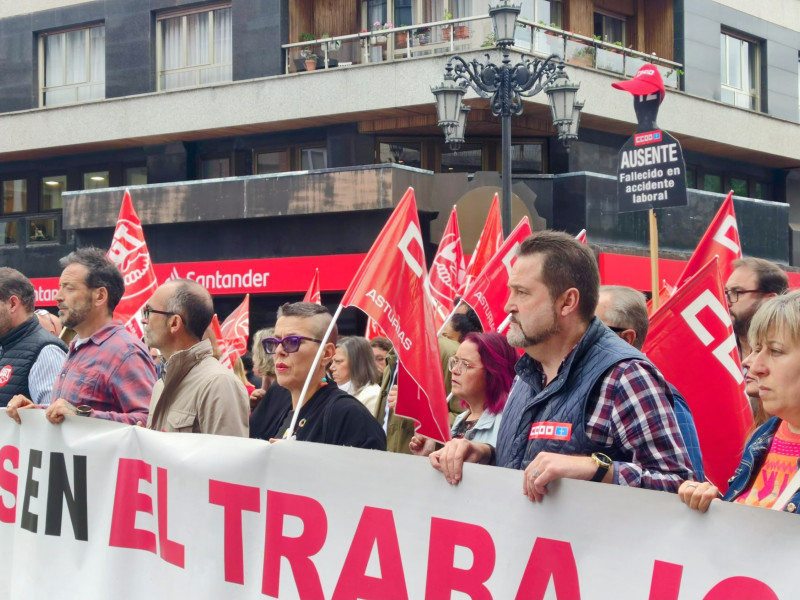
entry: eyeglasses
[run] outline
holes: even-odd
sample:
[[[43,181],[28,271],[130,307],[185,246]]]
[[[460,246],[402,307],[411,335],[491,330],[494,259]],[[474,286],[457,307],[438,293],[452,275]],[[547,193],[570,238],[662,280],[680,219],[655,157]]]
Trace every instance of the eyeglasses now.
[[[141,309],[141,316],[143,321],[149,321],[150,315],[154,313],[163,315],[168,316],[172,316],[178,314],[173,312],[155,310],[148,306],[146,306]]]
[[[467,371],[471,369],[478,369],[483,368],[474,365],[470,365],[467,361],[457,358],[455,356],[448,358],[448,370],[452,373],[463,370]]]
[[[266,354],[274,354],[276,351],[279,344],[283,349],[286,353],[294,353],[298,351],[303,341],[309,341],[318,343],[322,343],[322,340],[307,337],[298,335],[290,335],[281,339],[272,337],[262,339],[261,342],[263,348]]]
[[[728,303],[733,304],[737,302],[741,294],[754,293],[761,293],[761,290],[757,289],[751,290],[733,290],[725,289],[724,292]]]

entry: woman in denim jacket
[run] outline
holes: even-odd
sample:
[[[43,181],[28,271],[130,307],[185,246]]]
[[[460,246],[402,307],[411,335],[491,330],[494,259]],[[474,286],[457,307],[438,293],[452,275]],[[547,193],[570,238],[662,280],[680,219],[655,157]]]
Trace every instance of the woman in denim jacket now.
[[[752,364],[750,373],[757,378],[759,395],[765,411],[773,417],[758,428],[747,442],[740,465],[729,482],[729,487],[722,500],[796,513],[800,500],[800,486],[793,478],[797,471],[800,454],[800,290],[783,296],[771,298],[762,305],[753,317],[748,336],[754,354],[747,358]],[[718,489],[711,484],[686,481],[678,489],[681,500],[692,508],[705,512],[712,501],[720,496]],[[790,483],[793,489],[788,500],[784,497],[778,506],[776,502]]]
[[[448,368],[452,374],[451,387],[454,396],[460,399],[463,406],[469,408],[457,416],[451,428],[452,438],[462,438],[495,446],[503,409],[515,374],[514,368],[518,355],[503,335],[496,333],[472,333],[466,335],[456,354],[449,359]],[[434,450],[434,442],[416,434],[409,444],[409,448],[413,454],[427,456]]]

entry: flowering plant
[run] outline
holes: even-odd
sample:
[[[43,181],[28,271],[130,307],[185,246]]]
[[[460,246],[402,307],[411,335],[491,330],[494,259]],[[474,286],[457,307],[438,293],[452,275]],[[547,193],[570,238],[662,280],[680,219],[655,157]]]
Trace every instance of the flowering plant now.
[[[373,25],[373,29],[374,31],[385,30],[393,29],[395,27],[394,26],[391,22],[387,22],[383,24],[380,23],[380,21],[376,21]]]

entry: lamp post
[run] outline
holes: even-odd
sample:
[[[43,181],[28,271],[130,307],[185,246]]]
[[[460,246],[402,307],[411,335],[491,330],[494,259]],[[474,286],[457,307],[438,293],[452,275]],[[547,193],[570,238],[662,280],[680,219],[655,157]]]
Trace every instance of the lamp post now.
[[[504,235],[510,235],[511,228],[511,116],[523,113],[522,97],[530,97],[544,90],[548,96],[558,137],[568,149],[571,142],[577,139],[579,114],[584,105],[574,100],[580,84],[572,84],[565,72],[563,62],[554,54],[544,60],[524,58],[512,66],[508,48],[513,45],[515,28],[521,6],[511,4],[509,0],[502,0],[498,5],[490,7],[489,13],[492,18],[497,49],[502,52],[502,63],[498,65],[489,62],[489,54],[485,64],[475,59],[468,61],[459,56],[452,56],[447,63],[443,82],[431,90],[436,99],[438,123],[444,130],[446,139],[451,149],[458,150],[463,142],[469,108],[461,103],[468,87],[484,98],[490,98],[492,114],[502,119],[502,196],[501,213]]]

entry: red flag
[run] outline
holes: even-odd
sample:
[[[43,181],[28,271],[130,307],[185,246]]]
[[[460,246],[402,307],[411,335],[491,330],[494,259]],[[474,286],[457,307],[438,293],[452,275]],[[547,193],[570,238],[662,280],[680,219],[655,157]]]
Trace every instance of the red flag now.
[[[495,332],[506,317],[504,307],[509,296],[508,287],[508,281],[511,267],[516,260],[517,250],[522,241],[532,233],[527,217],[524,217],[508,237],[464,295],[462,299],[475,310],[486,332]]]
[[[742,257],[741,247],[733,203],[733,191],[730,191],[687,264],[675,287],[681,286],[715,256],[719,256],[719,267],[723,284],[723,286],[733,271],[731,264],[734,260]]]
[[[675,385],[687,401],[695,421],[707,478],[724,492],[727,487],[727,481],[738,465],[741,458],[746,432],[752,421],[752,412],[744,391],[742,370],[716,258],[710,261],[670,298],[651,318],[649,332],[643,350],[668,381]]]
[[[386,337],[385,333],[379,325],[369,316],[365,333],[365,339],[371,340],[376,337]]]
[[[662,280],[662,285],[659,291],[659,308],[665,304],[674,293],[676,288],[668,284],[666,280]],[[648,315],[651,316],[653,315],[652,304],[652,298],[647,301],[647,305]]]
[[[315,274],[303,300],[303,302],[309,302],[321,305],[321,297],[319,279],[319,269],[315,269]]]
[[[216,344],[220,358],[219,359],[222,364],[229,369],[233,370],[233,363],[230,359],[230,355],[227,351],[227,345],[225,342],[217,315],[215,313],[212,318],[211,326],[215,339],[216,340],[211,342]]]
[[[584,244],[587,244],[587,234],[586,229],[582,229],[580,233],[576,236],[576,239],[580,242]]]
[[[434,321],[437,332],[441,327],[454,307],[454,299],[465,276],[465,269],[456,209],[454,205],[443,233],[438,249],[431,266],[428,281],[428,288],[434,309]]]
[[[221,326],[221,332],[224,345],[224,351],[221,360],[224,365],[230,363],[231,369],[237,358],[246,353],[249,334],[249,295],[248,293],[242,303],[225,319]]]
[[[114,311],[114,318],[121,320],[129,331],[139,338],[143,333],[141,322],[140,311],[153,294],[157,286],[157,279],[144,237],[140,220],[133,206],[129,192],[126,189],[112,241],[107,257],[121,270],[125,283],[125,293]]]
[[[397,414],[411,418],[418,422],[420,434],[443,442],[450,439],[449,414],[445,397],[443,375],[433,320],[433,309],[425,289],[426,272],[424,250],[413,189],[409,188],[371,248],[342,299],[342,306],[358,306],[383,329],[394,345],[399,362]]]
[[[496,253],[503,242],[502,224],[499,207],[499,196],[495,193],[489,212],[486,223],[470,259],[463,285],[460,290],[462,294],[466,291]]]

